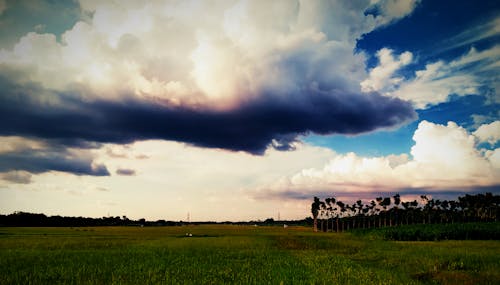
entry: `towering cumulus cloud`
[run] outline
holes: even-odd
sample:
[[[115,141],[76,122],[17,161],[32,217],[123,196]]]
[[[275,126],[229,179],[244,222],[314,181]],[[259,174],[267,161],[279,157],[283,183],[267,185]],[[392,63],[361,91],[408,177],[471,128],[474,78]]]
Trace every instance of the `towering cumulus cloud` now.
[[[500,176],[499,149],[491,150],[477,150],[477,143],[484,139],[483,131],[470,133],[465,129],[450,121],[445,125],[436,124],[423,120],[418,126],[413,137],[415,143],[411,149],[411,157],[406,154],[374,157],[363,157],[353,153],[342,155],[333,155],[331,160],[322,167],[305,169],[294,175],[282,179],[257,194],[267,198],[272,197],[299,199],[303,198],[308,199],[314,195],[328,195],[335,193],[341,196],[355,195],[355,197],[372,198],[380,192],[391,191],[404,194],[462,192],[487,189],[491,191],[498,191],[500,183]],[[491,124],[482,125],[479,130],[488,129],[500,123],[497,121]]]
[[[283,150],[291,149],[298,136],[307,133],[330,134],[354,134],[398,126],[414,119],[416,115],[411,105],[403,100],[382,96],[377,92],[361,93],[360,83],[366,77],[364,53],[354,53],[356,40],[364,34],[409,14],[417,2],[411,1],[404,5],[395,5],[396,1],[220,1],[213,2],[193,1],[82,1],[80,2],[81,18],[72,28],[59,35],[31,32],[23,35],[13,47],[0,50],[0,135],[55,141],[59,145],[70,145],[76,143],[125,143],[148,139],[173,140],[199,146],[261,154],[270,146]],[[95,174],[90,167],[79,172]],[[376,15],[364,12],[377,7]],[[18,170],[37,171],[20,165]]]

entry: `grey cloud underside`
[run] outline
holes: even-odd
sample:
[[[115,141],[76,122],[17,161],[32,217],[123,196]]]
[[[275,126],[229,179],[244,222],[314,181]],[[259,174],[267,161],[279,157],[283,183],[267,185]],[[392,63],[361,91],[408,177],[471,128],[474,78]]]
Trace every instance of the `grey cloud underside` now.
[[[10,171],[12,172],[1,173],[0,171],[0,179],[11,182],[11,183],[22,184],[27,184],[31,183],[31,174],[27,172],[23,171]]]
[[[371,200],[381,196],[385,197],[396,194],[413,196],[428,195],[431,193],[434,198],[441,199],[454,199],[458,196],[466,194],[475,194],[489,192],[496,194],[500,194],[500,184],[496,184],[489,186],[476,186],[466,187],[444,188],[419,187],[409,188],[401,188],[391,189],[386,191],[382,190],[366,191],[365,192],[353,191],[348,192],[342,189],[338,190],[334,189],[319,189],[316,191],[309,191],[291,190],[279,192],[275,192],[271,191],[267,192],[263,191],[257,193],[253,196],[257,199],[270,200],[268,199],[285,200],[311,200],[311,197],[315,196],[324,198],[331,197],[341,197],[344,199],[355,201],[354,200],[362,199]]]
[[[29,149],[6,153],[0,153],[0,173],[4,172],[24,170],[28,172],[37,174],[49,171],[57,171],[70,173],[78,175],[109,176],[110,174],[106,167],[103,165],[92,165],[93,159],[92,157],[80,157],[70,154],[63,149]]]
[[[132,169],[120,168],[116,170],[116,174],[124,176],[132,176],[136,175],[136,171]]]
[[[115,143],[122,144],[145,139],[160,139],[178,141],[202,147],[216,148],[260,154],[274,141],[280,150],[285,150],[291,147],[289,143],[299,135],[312,132],[319,134],[356,134],[399,125],[414,119],[417,115],[409,103],[396,99],[384,97],[378,94],[353,94],[338,92],[322,92],[310,90],[303,93],[284,96],[265,94],[252,101],[244,103],[230,110],[218,111],[207,108],[196,108],[188,106],[174,107],[152,102],[128,100],[123,102],[105,101],[84,101],[74,94],[52,94],[58,103],[39,103],[32,87],[24,92],[18,88],[3,89],[0,98],[0,135],[12,135],[34,137],[46,139],[56,139],[62,142],[80,142]]]

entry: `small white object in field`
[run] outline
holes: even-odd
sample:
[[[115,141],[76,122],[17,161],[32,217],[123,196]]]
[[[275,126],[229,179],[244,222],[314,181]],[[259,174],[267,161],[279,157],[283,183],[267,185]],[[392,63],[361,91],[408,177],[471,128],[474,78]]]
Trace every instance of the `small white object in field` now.
[[[284,223],[283,227],[286,228],[289,226],[285,224]]]
[[[190,232],[189,237],[192,237],[192,234]]]

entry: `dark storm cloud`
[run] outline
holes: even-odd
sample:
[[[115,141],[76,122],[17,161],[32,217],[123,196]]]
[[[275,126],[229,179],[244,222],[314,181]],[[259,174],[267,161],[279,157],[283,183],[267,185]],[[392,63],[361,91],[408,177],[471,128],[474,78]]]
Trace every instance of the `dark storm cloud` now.
[[[78,175],[109,176],[110,174],[106,167],[103,165],[92,165],[92,158],[83,157],[77,154],[72,154],[62,149],[45,149],[41,150],[25,149],[6,153],[0,153],[0,173],[3,172],[16,171],[23,170],[32,173],[41,173],[51,171],[57,171],[70,173]]]
[[[78,95],[52,94],[52,104],[36,98],[36,88],[20,88],[7,83],[7,88],[2,88],[0,96],[0,135],[12,135],[56,139],[60,142],[126,143],[147,139],[161,139],[183,142],[202,147],[216,148],[262,154],[270,144],[281,150],[287,150],[298,135],[313,132],[319,134],[356,134],[399,125],[414,119],[416,115],[411,105],[401,100],[384,97],[378,94],[351,94],[340,92],[325,92],[313,91],[282,97],[267,93],[252,101],[244,103],[230,110],[219,111],[200,107],[170,107],[165,104],[130,100],[121,102],[80,100]]]

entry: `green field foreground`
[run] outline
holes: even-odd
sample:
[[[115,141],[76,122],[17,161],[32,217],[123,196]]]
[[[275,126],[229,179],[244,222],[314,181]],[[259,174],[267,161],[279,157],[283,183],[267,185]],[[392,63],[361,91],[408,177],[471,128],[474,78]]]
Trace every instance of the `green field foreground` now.
[[[106,227],[84,228],[0,228],[0,284],[210,284],[446,284],[500,284],[500,241],[427,241],[415,242],[387,241],[369,236],[355,235],[348,233],[312,233],[310,228],[296,227],[261,227],[226,225],[205,225],[200,226],[166,227]]]

